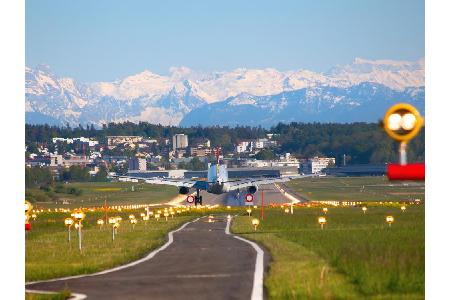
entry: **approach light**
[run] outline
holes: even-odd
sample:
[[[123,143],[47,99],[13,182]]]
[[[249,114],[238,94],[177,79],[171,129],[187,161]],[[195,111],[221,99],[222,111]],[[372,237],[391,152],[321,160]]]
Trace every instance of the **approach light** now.
[[[157,221],[159,221],[160,215],[158,212],[156,215],[155,213],[155,217]]]
[[[81,210],[76,210],[73,214],[74,219],[78,221],[79,222],[81,222],[85,217],[85,213]]]
[[[165,211],[164,216],[166,219],[167,222],[168,220],[168,218],[169,214],[170,213],[166,212]]]
[[[254,226],[254,230],[256,231],[258,226],[260,223],[260,222],[257,218],[253,218],[255,219],[252,219],[252,225]]]
[[[33,214],[30,216],[34,219],[32,220],[36,220],[37,216],[36,214]]]
[[[400,114],[394,113],[395,114],[391,114],[388,118],[388,128],[391,130],[399,130],[401,127],[402,117]]]
[[[384,128],[387,134],[392,138],[400,142],[407,142],[417,135],[424,123],[423,119],[420,114],[416,108],[409,104],[403,103],[399,103],[389,108],[385,115],[383,123]]]
[[[386,216],[386,221],[389,225],[390,226],[392,225],[390,224],[394,222],[394,217],[392,216]]]
[[[368,208],[364,206],[363,208],[362,206],[362,210],[364,214],[366,213],[367,209]]]
[[[33,207],[29,201],[25,200],[25,214],[27,214],[31,211]]]
[[[98,219],[97,222],[98,225],[103,226],[104,224],[104,220],[102,219]]]
[[[108,223],[111,224],[115,224],[117,221],[115,217],[111,217],[109,218],[108,219]]]
[[[65,226],[69,227],[73,225],[73,219],[71,218],[65,218],[64,221]]]
[[[129,217],[130,221],[132,219],[135,219],[135,216],[132,214],[130,214]]]
[[[231,209],[231,206],[227,206],[227,209]]]
[[[289,212],[289,208],[285,208],[284,211],[287,215]]]
[[[74,220],[71,218],[65,218],[64,221],[65,226],[68,228],[68,239],[69,243],[71,239],[71,229],[70,231],[72,224],[73,226]]]
[[[116,218],[117,223],[121,221],[122,221],[122,217],[119,216],[117,217]]]
[[[322,209],[324,213],[325,215],[328,211],[328,208],[325,207]]]
[[[132,225],[133,230],[137,222],[137,219],[133,219],[135,218],[131,219],[130,220],[131,225],[132,223]]]
[[[323,216],[322,216],[318,218],[318,222],[321,226],[321,229],[323,229],[324,223],[325,225],[327,221],[325,217]]]
[[[401,211],[404,212],[405,212],[406,208],[407,207],[403,205],[402,207],[401,205]]]
[[[246,211],[248,214],[250,218],[250,216],[252,211],[249,207]]]

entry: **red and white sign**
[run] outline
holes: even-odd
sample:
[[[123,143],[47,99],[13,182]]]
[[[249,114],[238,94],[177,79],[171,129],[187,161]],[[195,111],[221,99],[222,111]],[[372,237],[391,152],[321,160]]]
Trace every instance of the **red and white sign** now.
[[[248,202],[253,202],[254,198],[253,194],[247,194],[245,197],[245,201]]]
[[[194,201],[194,196],[191,196],[191,195],[187,197],[187,202],[189,203],[193,203]]]

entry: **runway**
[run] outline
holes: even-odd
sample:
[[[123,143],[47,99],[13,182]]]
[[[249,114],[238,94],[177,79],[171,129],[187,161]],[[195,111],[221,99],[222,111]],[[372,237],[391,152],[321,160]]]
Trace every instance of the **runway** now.
[[[240,193],[234,192],[226,193],[218,195],[211,194],[203,191],[202,190],[201,194],[203,198],[203,204],[215,205],[216,204],[227,206],[227,205],[234,206],[240,206],[245,205],[245,199],[246,191],[241,191]],[[254,205],[261,205],[262,201],[263,193],[264,195],[264,205],[267,206],[273,203],[285,203],[290,201],[276,188],[274,184],[260,186],[258,190],[254,195]]]
[[[49,282],[36,283],[27,285],[25,289],[53,291],[58,291],[68,288],[71,292],[87,295],[87,299],[235,299],[262,299],[262,271],[268,264],[268,255],[257,258],[257,252],[253,246],[226,233],[227,221],[225,216],[217,216],[214,223],[209,223],[206,218],[202,218],[173,233],[173,242],[163,250],[150,259],[133,266],[106,274]],[[260,282],[254,280],[258,265],[258,259],[261,264]],[[261,293],[254,297],[255,281]]]

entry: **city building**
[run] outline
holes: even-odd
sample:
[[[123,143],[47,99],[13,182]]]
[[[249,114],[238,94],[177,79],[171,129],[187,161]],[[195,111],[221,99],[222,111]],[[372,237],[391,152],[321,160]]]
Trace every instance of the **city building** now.
[[[109,149],[113,149],[114,148],[118,145],[123,144],[133,144],[141,142],[143,138],[142,136],[107,136],[107,144]]]
[[[54,167],[57,166],[63,166],[64,162],[63,156],[61,155],[56,155],[52,154],[51,156],[50,154],[50,166]]]
[[[128,170],[135,171],[133,170],[142,171],[146,171],[147,169],[147,163],[145,158],[136,157],[132,157],[128,162]]]
[[[335,164],[335,158],[319,157],[314,157],[303,161],[300,165],[300,171],[305,174],[315,174],[319,173],[324,169],[330,166],[334,166]]]
[[[208,148],[190,147],[188,152],[190,156],[204,157],[207,156],[211,155],[212,151],[211,148]]]
[[[188,147],[188,136],[184,134],[177,134],[173,136],[172,141],[173,149],[174,151],[178,149],[183,149]]]

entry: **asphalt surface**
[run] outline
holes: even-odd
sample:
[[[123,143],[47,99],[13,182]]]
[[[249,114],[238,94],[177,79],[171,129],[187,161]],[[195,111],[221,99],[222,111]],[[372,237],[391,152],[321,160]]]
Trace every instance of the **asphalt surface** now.
[[[56,291],[68,288],[71,292],[85,294],[88,299],[220,299],[250,299],[252,290],[255,267],[256,253],[255,249],[249,244],[224,233],[227,222],[225,216],[218,216],[212,224],[205,218],[199,219],[173,234],[174,241],[165,249],[158,253],[151,259],[131,267],[105,274],[74,279],[28,284],[25,289]],[[264,265],[268,266],[268,258],[267,251],[264,256]]]
[[[245,191],[237,192],[233,192],[217,195],[212,194],[202,191],[201,194],[203,198],[203,203],[204,205],[208,204],[213,205],[217,204],[227,206],[227,205],[234,206],[240,206],[245,205],[245,197],[246,193]],[[291,202],[272,184],[268,185],[264,185],[260,186],[258,190],[254,195],[253,205],[257,205],[260,206],[262,202],[262,195],[264,192],[264,206],[267,206],[273,203],[282,203]]]

